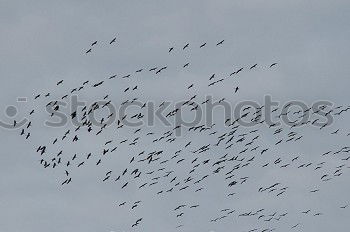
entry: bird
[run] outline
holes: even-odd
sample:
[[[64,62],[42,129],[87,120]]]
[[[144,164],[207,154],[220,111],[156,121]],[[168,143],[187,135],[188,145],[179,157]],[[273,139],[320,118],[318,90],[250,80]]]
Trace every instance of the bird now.
[[[222,45],[224,41],[225,40],[222,40],[215,45],[217,46]]]
[[[251,66],[250,69],[250,70],[256,67],[258,65],[256,64],[255,64]]]
[[[101,81],[97,83],[92,86],[93,87],[97,87],[103,84],[104,81]]]
[[[109,44],[115,43],[116,41],[116,37],[114,37],[110,42]]]

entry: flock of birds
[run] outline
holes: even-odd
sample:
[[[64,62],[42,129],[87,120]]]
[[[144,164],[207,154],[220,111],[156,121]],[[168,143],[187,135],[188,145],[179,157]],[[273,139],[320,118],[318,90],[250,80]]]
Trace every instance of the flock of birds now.
[[[264,105],[257,109],[248,106],[244,108],[240,118],[230,118],[207,125],[203,123],[182,129],[180,124],[155,130],[145,124],[135,128],[123,125],[124,120],[146,119],[147,102],[151,100],[142,95],[142,80],[136,85],[131,85],[119,91],[125,98],[121,105],[129,104],[138,101],[144,102],[143,106],[109,124],[109,119],[119,116],[114,113],[104,114],[104,108],[116,103],[105,89],[118,81],[127,82],[146,71],[159,78],[168,69],[168,65],[156,65],[152,67],[143,67],[125,75],[116,74],[99,81],[86,80],[81,85],[68,89],[64,88],[64,80],[57,82],[52,93],[45,92],[34,95],[33,102],[34,107],[27,116],[29,121],[20,131],[20,135],[30,141],[33,134],[34,115],[45,106],[51,108],[52,112],[48,117],[53,118],[61,109],[59,102],[67,99],[74,94],[97,92],[104,93],[99,101],[103,100],[103,104],[94,103],[89,107],[85,106],[74,112],[70,112],[70,118],[82,121],[81,125],[68,129],[55,137],[49,137],[47,143],[34,145],[42,168],[62,170],[62,180],[60,184],[64,186],[74,183],[74,172],[87,166],[94,166],[102,171],[100,181],[118,186],[119,191],[138,190],[142,199],[142,192],[146,189],[158,198],[176,199],[176,195],[183,193],[198,200],[192,202],[182,202],[169,210],[177,225],[178,231],[186,227],[183,217],[201,209],[206,202],[200,202],[200,195],[211,188],[210,181],[221,183],[221,195],[210,201],[224,201],[229,205],[240,200],[242,194],[241,190],[249,186],[260,195],[268,195],[275,199],[283,200],[286,195],[290,194],[291,187],[281,181],[272,181],[268,183],[256,183],[256,178],[271,169],[281,169],[296,172],[309,169],[319,177],[312,187],[308,186],[306,194],[316,194],[326,187],[323,183],[332,181],[346,174],[350,158],[350,147],[345,146],[319,154],[319,160],[310,160],[307,155],[299,154],[286,156],[274,151],[285,144],[297,144],[308,139],[299,131],[306,126],[318,126],[321,131],[327,130],[328,123],[320,125],[319,110],[336,118],[341,116],[349,110],[350,106],[322,106],[316,111],[310,107],[305,111],[291,109],[286,112],[277,107],[272,109],[271,113],[276,119],[286,115],[290,120],[290,125],[271,124],[267,125],[263,116]],[[281,212],[257,205],[255,208],[243,210],[230,207],[213,210],[211,219],[203,219],[210,223],[220,223],[229,219],[252,218],[258,226],[251,225],[250,232],[257,231],[265,232],[276,230],[278,222],[285,220],[290,214],[288,210]],[[183,90],[189,97],[185,99],[181,109],[173,109],[166,113],[166,118],[174,118],[181,110],[190,114],[206,104],[196,92],[196,83],[185,84]],[[213,73],[208,74],[206,88],[219,88],[224,84],[229,85],[233,81],[238,82],[240,74],[259,68],[260,64],[252,64],[245,67],[240,67],[221,77]],[[145,202],[139,198],[131,202],[117,199],[116,207],[134,212],[134,221],[129,228],[140,228],[149,215],[137,215],[137,209]],[[112,157],[124,156],[129,161],[122,164],[123,168],[106,169]],[[84,142],[98,141],[97,137],[104,142],[96,145],[98,151],[81,153]],[[326,213],[313,209],[300,209],[300,215],[320,217]],[[291,230],[300,228],[303,223],[302,219],[287,226]],[[240,120],[255,122],[256,126],[249,128],[241,125]],[[272,72],[278,68],[276,61],[264,66]],[[91,122],[89,115],[100,115],[98,124]],[[203,43],[192,47],[193,49],[204,49],[211,44]],[[91,54],[98,41],[94,41],[85,54]],[[188,43],[179,47],[179,50],[191,49],[192,46]],[[212,46],[220,47],[225,45],[225,40],[221,40]],[[299,121],[307,114],[312,115],[307,122]],[[343,211],[349,206],[345,203],[336,207]],[[232,89],[232,94],[239,94],[239,86]],[[170,55],[176,48],[171,46],[166,53]],[[176,136],[176,129],[181,129],[184,134]],[[269,134],[269,143],[263,138],[264,133]],[[185,63],[181,68],[188,68],[191,63]],[[108,44],[118,43],[114,37]],[[332,136],[339,133],[339,129],[331,132]],[[131,155],[125,155],[126,149]],[[163,107],[164,101],[158,107]],[[333,166],[336,159],[337,165]]]
[[[97,45],[98,41],[93,41],[95,42],[91,43],[91,45],[89,49],[88,50],[87,49],[85,53],[87,54],[92,52],[92,48],[96,45]],[[116,42],[116,37],[114,37],[109,43],[110,45]]]

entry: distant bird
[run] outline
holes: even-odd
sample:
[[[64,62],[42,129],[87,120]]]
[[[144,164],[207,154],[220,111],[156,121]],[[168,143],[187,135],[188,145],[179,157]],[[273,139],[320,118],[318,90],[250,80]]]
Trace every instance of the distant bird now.
[[[114,37],[110,42],[109,44],[115,43],[116,41],[116,37]]]
[[[255,64],[251,66],[250,69],[250,70],[256,67],[258,65],[256,64]]]
[[[122,189],[126,187],[128,184],[128,182],[126,182],[122,187]]]
[[[276,63],[272,63],[270,66],[270,68],[278,64]]]
[[[123,206],[127,203],[125,202],[121,203],[120,202],[119,206]]]
[[[333,134],[337,134],[338,133],[340,129],[338,129],[335,131],[330,133]]]
[[[222,40],[216,44],[216,46],[221,45],[223,44],[224,40]]]
[[[101,81],[97,83],[92,86],[93,87],[97,87],[103,84],[104,81]]]

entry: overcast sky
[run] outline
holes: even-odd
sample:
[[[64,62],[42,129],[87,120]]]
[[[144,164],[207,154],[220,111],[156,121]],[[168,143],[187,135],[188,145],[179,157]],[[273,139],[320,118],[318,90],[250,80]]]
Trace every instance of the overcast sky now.
[[[270,147],[269,161],[282,157],[285,161],[298,154],[306,161],[316,163],[326,161],[328,166],[318,174],[313,170],[269,168],[262,171],[252,166],[237,176],[251,176],[251,183],[240,190],[236,198],[228,199],[227,183],[219,178],[211,178],[205,184],[207,191],[197,195],[192,192],[177,192],[163,197],[155,196],[155,190],[138,191],[137,184],[122,192],[119,185],[101,182],[107,171],[112,170],[116,174],[124,170],[131,157],[147,148],[151,151],[165,149],[172,154],[189,140],[195,141],[192,149],[214,141],[184,133],[174,145],[162,143],[155,145],[144,143],[132,148],[124,146],[99,169],[93,164],[73,172],[73,183],[63,187],[59,184],[65,179],[62,170],[44,169],[39,162],[41,158],[35,151],[39,144],[51,143],[52,139],[73,128],[70,123],[61,128],[46,128],[42,122],[50,117],[43,111],[46,101],[33,102],[33,96],[50,92],[53,100],[87,80],[94,83],[115,74],[122,76],[130,73],[136,77],[126,81],[118,80],[95,90],[87,91],[79,95],[80,99],[90,102],[109,94],[118,104],[127,99],[123,91],[126,87],[139,85],[139,99],[155,102],[185,100],[197,93],[203,101],[205,94],[217,99],[225,98],[233,104],[241,100],[254,100],[262,104],[266,95],[283,104],[290,100],[300,100],[309,105],[318,100],[327,100],[337,105],[349,105],[349,43],[350,1],[311,1],[244,0],[146,1],[65,1],[20,1],[0,0],[0,61],[2,122],[12,122],[13,118],[6,117],[5,111],[9,105],[17,106],[17,121],[33,108],[40,109],[34,116],[37,123],[33,125],[31,140],[25,140],[19,136],[20,130],[0,129],[1,142],[0,171],[0,231],[56,232],[65,231],[107,232],[114,231],[183,231],[206,232],[247,231],[254,229],[276,228],[276,231],[289,231],[294,224],[301,223],[295,231],[348,231],[350,208],[342,210],[340,206],[350,204],[349,169],[344,168],[343,175],[327,183],[320,182],[320,173],[331,173],[347,154],[323,160],[319,155],[329,150],[336,150],[348,145],[349,117],[345,112],[330,127],[321,131],[317,128],[308,127],[298,130],[305,137],[299,142],[274,148],[275,139],[268,130],[261,132],[265,147]],[[67,156],[99,150],[106,140],[120,141],[130,137],[132,129],[118,133],[111,131],[101,137],[84,136],[78,148],[70,143],[57,145]],[[244,213],[266,207],[266,213],[289,213],[287,218],[269,223],[257,222],[256,218],[239,218],[236,214],[217,223],[209,223],[225,206]],[[208,79],[212,73],[222,76],[241,67],[246,68],[256,63],[258,68],[242,73],[239,79],[208,89]],[[283,198],[256,192],[259,186],[282,182],[290,188]],[[171,210],[181,203],[200,204],[199,209],[185,214],[179,221]],[[125,200],[130,203],[142,199],[141,206],[134,210],[117,206]],[[169,68],[159,77],[149,74],[147,68],[165,66]],[[159,123],[144,130],[162,133],[170,129]],[[300,212],[311,208],[313,213],[322,212],[322,217],[304,216]],[[144,218],[140,226],[132,229],[131,225],[140,217]],[[95,40],[99,41],[90,54],[84,53]],[[310,189],[322,188],[318,194],[310,195]],[[194,82],[194,92],[188,92],[186,87]],[[28,103],[17,102],[18,97],[27,97]],[[218,134],[227,132],[227,128],[217,127]],[[108,44],[113,37],[118,37],[115,45]],[[268,66],[275,62],[279,64],[272,71]],[[55,85],[62,78],[64,82],[60,89]],[[329,134],[340,127],[339,136]],[[181,50],[186,43],[190,43],[188,51]],[[181,68],[186,62],[191,62],[188,69]],[[204,42],[208,43],[204,50],[198,48]],[[240,87],[239,94],[233,95],[236,86]],[[136,76],[135,71],[141,68],[145,70]],[[214,45],[224,39],[222,47]],[[169,47],[174,47],[173,53],[168,53]],[[180,229],[174,228],[180,224],[186,225]],[[197,179],[207,171],[202,170]],[[190,170],[190,166],[182,168]]]

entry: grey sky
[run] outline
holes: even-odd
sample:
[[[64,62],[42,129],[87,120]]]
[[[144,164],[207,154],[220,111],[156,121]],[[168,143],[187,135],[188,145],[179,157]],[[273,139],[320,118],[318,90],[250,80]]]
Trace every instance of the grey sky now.
[[[168,66],[168,70],[158,78],[145,72],[127,81],[116,81],[109,85],[81,94],[80,99],[92,102],[109,93],[118,104],[128,98],[121,91],[129,86],[139,85],[140,99],[154,101],[159,104],[164,100],[186,100],[193,95],[213,95],[216,100],[224,97],[234,104],[241,100],[254,100],[262,103],[265,95],[271,95],[274,100],[284,103],[289,100],[301,100],[308,104],[321,100],[328,100],[338,105],[348,105],[349,67],[348,62],[350,29],[349,1],[253,1],[239,0],[211,1],[207,0],[183,1],[20,1],[0,0],[0,72],[2,81],[0,107],[4,112],[8,105],[18,106],[18,118],[28,113],[32,108],[34,94],[51,92],[52,97],[58,97],[87,80],[93,83],[115,74],[122,76],[141,68]],[[198,195],[188,192],[176,192],[167,196],[155,196],[154,190],[137,191],[137,184],[122,192],[119,185],[100,181],[108,170],[113,170],[114,174],[120,173],[133,155],[143,150],[167,149],[172,153],[192,139],[195,147],[211,142],[208,137],[200,138],[187,132],[174,144],[142,144],[134,148],[122,147],[99,169],[93,164],[76,171],[72,183],[62,188],[60,184],[64,177],[61,170],[44,169],[39,163],[40,157],[35,151],[38,144],[48,143],[73,125],[52,129],[39,124],[49,117],[42,112],[35,115],[36,122],[30,142],[19,137],[19,131],[0,130],[2,145],[0,160],[0,231],[18,232],[71,231],[103,232],[116,231],[189,231],[202,232],[248,231],[255,228],[274,228],[278,231],[289,231],[292,225],[301,224],[295,231],[348,231],[350,211],[339,207],[350,202],[348,181],[350,169],[344,168],[343,175],[328,182],[320,184],[320,173],[332,173],[347,154],[336,157],[327,157],[327,166],[318,174],[312,169],[281,169],[277,167],[260,170],[253,166],[239,173],[237,177],[250,176],[252,181],[246,187],[237,186],[238,196],[229,201],[226,181],[215,177],[209,179],[205,184],[208,190]],[[336,150],[348,145],[349,119],[346,113],[339,116],[331,127],[321,131],[317,128],[307,127],[298,130],[304,137],[301,142],[274,147],[275,139],[271,130],[263,130],[261,135],[266,146],[270,146],[269,161],[282,157],[285,161],[299,154],[306,162],[321,163],[320,154],[329,150]],[[289,213],[287,218],[279,221],[257,223],[256,218],[240,218],[236,214],[218,223],[208,222],[227,206],[242,213],[266,207],[266,213]],[[131,130],[117,133],[110,131],[102,137],[84,136],[78,148],[70,143],[61,146],[69,156],[77,152],[98,151],[109,137],[119,141],[130,136]],[[239,78],[208,90],[208,79],[212,73],[222,76],[240,67],[247,67],[258,62],[258,68],[241,74]],[[273,195],[257,193],[257,188],[280,181],[290,187],[286,195],[278,199]],[[199,208],[187,213],[180,221],[174,217],[173,208],[185,202],[201,204]],[[132,211],[128,208],[121,208],[116,204],[125,200],[130,203],[142,199],[140,207]],[[162,133],[169,129],[159,124],[145,130]],[[313,213],[322,212],[323,216],[303,215],[299,212],[310,208]],[[99,41],[90,55],[84,54],[94,40]],[[140,217],[144,218],[140,226],[135,228],[129,226]],[[16,103],[17,97],[28,97],[29,103]],[[192,93],[185,89],[191,83],[196,84]],[[322,191],[313,195],[308,191],[319,187]],[[61,79],[65,82],[59,90],[55,83]],[[272,70],[267,67],[274,62],[278,62],[277,68]],[[117,43],[110,47],[109,41],[117,36]],[[223,46],[215,47],[216,42],[225,39]],[[199,51],[199,45],[207,41],[207,47]],[[190,43],[188,51],[181,51],[185,43]],[[341,135],[329,135],[338,127]],[[240,88],[239,94],[232,95],[237,84]],[[11,121],[3,113],[1,121]],[[172,46],[176,47],[171,55],[167,50]],[[187,62],[191,63],[188,69],[181,68]],[[181,230],[174,229],[179,224],[185,225]],[[218,127],[219,134],[228,130]],[[207,171],[200,170],[197,179]],[[190,170],[190,165],[177,170]],[[264,164],[264,158],[257,163]],[[207,156],[225,155],[221,153]]]

